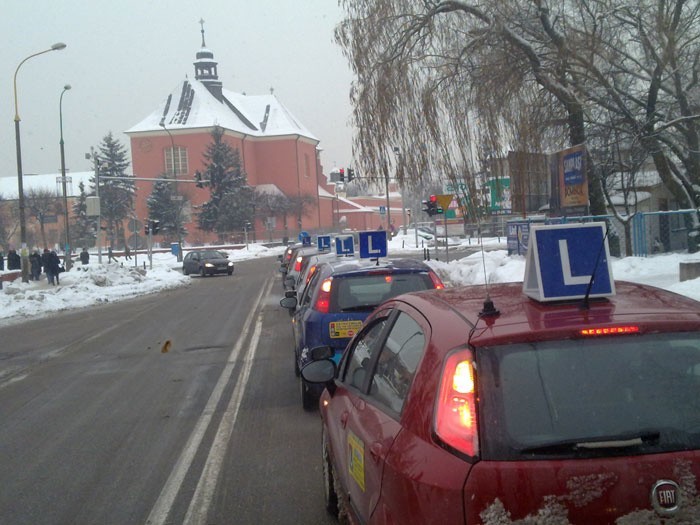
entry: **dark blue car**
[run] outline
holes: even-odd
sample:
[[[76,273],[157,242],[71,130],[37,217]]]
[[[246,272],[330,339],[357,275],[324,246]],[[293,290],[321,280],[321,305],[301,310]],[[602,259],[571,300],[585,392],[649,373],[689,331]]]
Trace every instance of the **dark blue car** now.
[[[330,346],[335,352],[335,359],[337,363],[346,345],[362,326],[365,319],[383,301],[404,293],[443,287],[443,283],[430,267],[420,261],[408,259],[397,259],[378,262],[360,259],[342,259],[332,262],[323,262],[319,264],[301,295],[297,297],[292,291],[279,303],[294,312],[292,322],[295,344],[294,364],[296,373],[311,360],[308,354],[310,349],[320,346]],[[321,390],[318,386],[308,384],[301,379],[301,394],[302,404],[305,409],[314,408]]]

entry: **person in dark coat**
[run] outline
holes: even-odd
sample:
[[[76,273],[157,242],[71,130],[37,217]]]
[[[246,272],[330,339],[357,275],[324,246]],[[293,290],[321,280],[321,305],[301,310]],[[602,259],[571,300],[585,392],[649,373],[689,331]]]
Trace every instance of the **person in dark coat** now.
[[[32,280],[35,281],[39,281],[42,269],[42,258],[38,251],[35,250],[29,257]]]
[[[17,254],[16,250],[12,249],[8,251],[7,260],[7,270],[21,270],[21,258],[19,254]]]
[[[61,264],[59,256],[56,252],[52,250],[49,254],[48,260],[49,262],[47,273],[50,269],[51,273],[51,277],[50,280],[51,284],[59,285],[59,269]]]
[[[54,278],[51,272],[50,258],[51,260],[49,249],[45,248],[41,257],[42,263],[43,268],[47,278],[48,284],[54,284]]]
[[[4,259],[4,255],[3,252],[0,251],[0,271],[4,271],[5,267]]]
[[[89,260],[90,256],[89,253],[86,248],[83,248],[83,249],[80,254],[80,260],[82,265],[85,265],[89,264]]]

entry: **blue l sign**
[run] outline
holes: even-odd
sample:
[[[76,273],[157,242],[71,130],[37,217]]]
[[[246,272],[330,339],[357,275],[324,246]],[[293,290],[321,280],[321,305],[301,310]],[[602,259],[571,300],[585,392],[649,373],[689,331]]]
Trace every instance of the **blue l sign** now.
[[[319,251],[329,251],[331,247],[331,237],[329,236],[318,236],[317,239],[317,247]]]
[[[386,231],[383,230],[379,231],[359,232],[360,254],[360,258],[378,258],[387,256],[387,238]]]
[[[527,295],[541,301],[576,299],[585,297],[590,284],[589,298],[612,296],[615,292],[604,222],[579,224],[532,226],[527,256],[523,291]]]
[[[354,240],[352,235],[346,235],[348,236],[337,237],[335,238],[336,254],[339,255],[351,256],[354,255]]]

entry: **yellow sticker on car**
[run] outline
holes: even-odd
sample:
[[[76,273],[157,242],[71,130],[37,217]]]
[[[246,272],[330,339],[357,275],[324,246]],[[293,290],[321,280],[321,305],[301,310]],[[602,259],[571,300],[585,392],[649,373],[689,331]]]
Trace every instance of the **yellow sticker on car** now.
[[[349,321],[337,321],[329,323],[330,338],[349,338],[354,336],[363,325],[363,320],[351,320]]]
[[[350,430],[348,433],[348,449],[349,457],[348,466],[350,475],[357,483],[363,492],[365,491],[364,454],[364,443],[355,435]]]

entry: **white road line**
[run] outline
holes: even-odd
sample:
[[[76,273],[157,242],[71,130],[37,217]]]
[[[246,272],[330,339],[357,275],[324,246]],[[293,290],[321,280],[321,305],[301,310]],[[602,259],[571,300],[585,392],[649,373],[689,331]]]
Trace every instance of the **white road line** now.
[[[228,383],[234,370],[239,353],[246,339],[254,317],[258,312],[263,297],[268,293],[272,283],[271,278],[258,296],[244,324],[244,329],[232,351],[217,383],[184,448],[151,511],[146,521],[146,525],[164,525],[177,495],[181,487],[186,474],[192,463],[217,406],[220,401],[225,387]]]
[[[251,340],[247,355],[244,356],[244,365],[228,406],[223,416],[213,442],[211,450],[204,467],[183,523],[183,525],[206,525],[208,513],[219,478],[229,441],[236,422],[237,416],[248,381],[258,346],[262,325],[263,312],[260,311]]]

